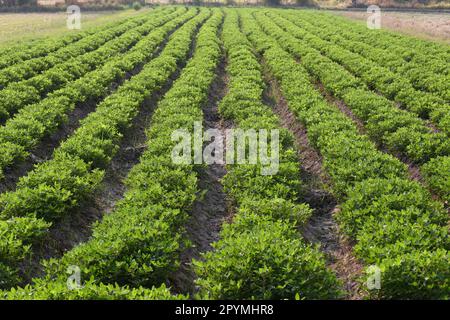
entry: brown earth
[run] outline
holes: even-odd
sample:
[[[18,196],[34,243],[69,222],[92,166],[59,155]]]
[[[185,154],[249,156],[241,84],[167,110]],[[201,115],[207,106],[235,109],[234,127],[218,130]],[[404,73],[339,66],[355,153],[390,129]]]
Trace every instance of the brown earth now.
[[[397,12],[384,12],[381,8],[381,28],[383,28],[424,39],[450,44],[450,15],[448,14],[415,13]],[[350,18],[355,20],[364,21],[368,18],[369,14],[365,12],[345,11],[332,11],[332,13]]]

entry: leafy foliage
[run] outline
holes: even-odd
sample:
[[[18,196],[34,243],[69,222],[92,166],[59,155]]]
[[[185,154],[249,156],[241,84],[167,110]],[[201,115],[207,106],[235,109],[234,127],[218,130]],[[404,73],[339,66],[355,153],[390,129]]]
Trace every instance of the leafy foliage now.
[[[4,300],[184,300],[188,297],[181,295],[172,295],[169,290],[165,285],[157,288],[153,287],[149,289],[141,287],[137,288],[131,288],[127,286],[120,286],[116,284],[96,284],[91,281],[89,281],[80,288],[74,290],[68,289],[66,282],[60,281],[48,282],[44,280],[36,279],[34,285],[28,285],[23,288],[14,288],[9,291],[0,292],[0,298]]]
[[[185,24],[172,35],[161,55],[146,64],[140,73],[126,82],[115,92],[97,106],[96,111],[88,115],[77,130],[55,150],[53,158],[36,166],[28,175],[21,178],[15,191],[2,193],[0,203],[0,217],[7,218],[36,216],[37,220],[32,222],[36,225],[37,233],[26,236],[28,238],[39,237],[43,234],[38,227],[45,221],[51,222],[56,221],[66,215],[99,188],[105,168],[110,162],[120,142],[121,135],[131,124],[145,98],[163,86],[166,81],[176,70],[178,65],[188,54],[191,37],[197,25],[206,18],[207,12],[197,15],[197,10],[190,10],[188,14],[175,19],[158,32],[162,41],[167,33],[181,22],[190,17],[197,16]],[[155,48],[158,44],[151,38],[146,39],[129,54],[130,59],[137,62],[142,61],[144,55],[151,55],[146,46],[151,45]],[[8,231],[8,236],[21,242],[21,234],[14,229]],[[17,267],[16,264],[23,256],[12,257],[12,268]],[[168,60],[175,63],[167,63]]]
[[[324,257],[318,250],[302,241],[294,228],[280,220],[275,220],[261,215],[256,210],[252,213],[246,214],[238,213],[232,224],[226,224],[221,233],[221,239],[213,245],[215,250],[203,255],[204,261],[196,261],[195,266],[199,278],[196,282],[201,288],[202,298],[216,299],[332,299],[341,295],[335,275],[325,265]]]
[[[342,98],[346,97],[363,117],[369,117],[377,112],[367,101],[378,102],[383,113],[393,109],[386,100],[369,95],[363,85],[355,85],[355,78],[327,60],[305,42],[296,41],[291,35],[298,29],[292,28],[289,34],[284,32],[268,18],[256,12],[258,24],[248,15],[243,21],[243,27],[264,57],[269,67],[279,82],[290,109],[306,127],[312,143],[323,155],[324,167],[332,178],[334,192],[344,201],[338,218],[343,229],[347,234],[356,239],[355,254],[367,264],[375,264],[381,268],[382,274],[381,290],[376,290],[370,293],[378,298],[437,298],[444,299],[448,297],[448,275],[450,265],[448,261],[449,237],[448,230],[448,216],[441,204],[433,200],[428,192],[420,184],[406,180],[405,167],[397,159],[382,153],[370,142],[367,136],[359,134],[355,124],[348,118],[343,116],[338,109],[328,105],[310,81],[310,72],[326,83],[330,80],[329,90]],[[379,119],[368,124],[379,130],[385,126],[387,133],[393,126]],[[418,120],[407,115],[398,120],[417,128]],[[301,64],[297,63],[290,55],[301,58]],[[441,163],[443,158],[436,157],[434,161]],[[441,143],[448,142],[441,136]],[[448,177],[448,170],[441,173]],[[417,132],[424,132],[420,126]],[[326,47],[322,52],[329,52]],[[391,121],[399,121],[393,117]],[[415,139],[413,135],[407,139]]]

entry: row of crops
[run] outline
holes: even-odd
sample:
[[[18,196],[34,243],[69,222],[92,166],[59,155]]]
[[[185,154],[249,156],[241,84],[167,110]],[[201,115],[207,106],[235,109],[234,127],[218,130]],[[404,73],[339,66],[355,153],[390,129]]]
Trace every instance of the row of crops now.
[[[301,234],[315,212],[304,196],[309,181],[304,181],[294,133],[284,126],[281,117],[267,100],[269,72],[295,121],[305,129],[309,145],[321,156],[321,166],[330,180],[330,189],[340,208],[335,215],[340,233],[351,241],[354,258],[367,270],[377,265],[381,272],[381,287],[374,290],[361,289],[360,297],[381,298],[449,298],[450,278],[448,203],[450,199],[450,81],[448,47],[382,31],[373,32],[344,19],[312,11],[265,9],[215,9],[167,6],[73,35],[45,40],[3,52],[0,61],[0,180],[11,180],[19,166],[32,161],[33,154],[78,111],[90,105],[95,106],[48,155],[23,173],[0,196],[0,294],[3,299],[276,299],[335,299],[348,297],[342,274],[333,268],[328,254]],[[180,256],[189,246],[186,230],[195,202],[202,201],[200,186],[202,164],[175,164],[172,159],[174,129],[185,129],[193,134],[195,123],[205,121],[211,91],[218,77],[224,77],[224,96],[218,104],[218,117],[233,128],[280,130],[280,143],[270,151],[279,153],[279,171],[274,175],[261,175],[262,164],[225,164],[226,174],[220,181],[233,213],[223,223],[211,249],[188,262],[194,275],[195,292],[177,292],[172,287],[172,276],[181,266]],[[81,213],[105,185],[106,175],[142,109],[152,109],[145,130],[145,148],[123,181],[124,189],[112,208],[90,227],[89,239],[69,248],[59,255],[35,255],[52,242],[58,223]],[[68,285],[68,270],[81,272],[82,285],[74,289]],[[363,271],[356,275],[362,287],[368,275]],[[223,60],[226,69],[223,75],[218,71]]]
[[[302,42],[290,42],[285,38],[268,38],[268,34],[281,35],[277,32],[271,33],[269,29],[273,26],[274,30],[279,31],[276,26],[265,20],[261,25],[267,30],[266,34],[255,26],[255,22],[249,23],[248,27],[258,49],[262,51],[272,71],[279,81],[290,108],[305,125],[312,145],[319,150],[323,158],[323,164],[333,181],[333,191],[342,201],[342,211],[337,218],[341,221],[342,230],[357,241],[354,249],[357,256],[368,264],[376,264],[381,266],[384,284],[379,294],[386,297],[412,297],[431,296],[439,291],[445,295],[448,288],[448,224],[448,214],[437,201],[433,201],[429,192],[418,183],[407,179],[405,165],[395,158],[378,150],[368,137],[359,133],[355,124],[335,107],[327,103],[310,81],[314,66],[309,64],[310,55],[301,56],[301,63],[297,63],[295,49],[290,46],[303,46]],[[292,55],[281,47],[291,48]]]
[[[365,81],[364,75],[358,77],[349,72],[344,66],[335,62],[326,55],[322,55],[320,50],[315,50],[310,46],[313,41],[303,42],[298,42],[291,35],[302,29],[293,27],[288,23],[282,24],[290,31],[287,33],[270,21],[270,17],[261,17],[262,24],[266,31],[283,42],[284,48],[294,54],[296,58],[300,59],[312,76],[318,79],[328,91],[343,101],[364,123],[368,135],[394,153],[402,154],[418,164],[423,165],[424,179],[440,194],[447,200],[449,192],[445,183],[436,185],[434,181],[449,181],[449,168],[450,140],[447,132],[437,132],[415,114],[399,108],[385,97],[370,89],[369,82]],[[365,62],[358,62],[359,68],[367,70],[370,74],[374,74]],[[450,105],[446,105],[442,102],[436,105],[444,108],[446,114],[450,116]],[[358,61],[354,58],[342,57],[342,61],[352,61]],[[394,82],[388,81],[389,85],[397,87]],[[420,98],[414,99],[414,103],[420,103]],[[336,48],[340,51],[344,49]],[[447,124],[446,129],[450,128]],[[288,46],[291,41],[292,45]]]

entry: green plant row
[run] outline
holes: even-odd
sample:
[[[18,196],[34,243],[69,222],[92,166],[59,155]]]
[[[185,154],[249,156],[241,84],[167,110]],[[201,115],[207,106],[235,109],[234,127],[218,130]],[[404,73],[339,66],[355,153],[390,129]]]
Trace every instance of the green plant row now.
[[[271,18],[284,30],[303,42],[307,42],[309,51],[314,48],[322,54],[346,68],[360,78],[360,86],[364,83],[370,88],[381,92],[385,97],[398,103],[403,107],[425,119],[429,118],[443,131],[450,135],[450,105],[443,99],[430,93],[418,91],[405,79],[401,76],[395,74],[386,68],[378,66],[377,64],[359,55],[333,44],[328,41],[323,40],[298,26],[298,22],[293,23],[285,19],[281,19],[270,14]]]
[[[293,15],[283,14],[284,17],[294,22],[323,39],[331,42],[355,53],[359,54],[383,67],[385,67],[399,76],[403,77],[409,81],[416,89],[433,93],[443,99],[448,103],[450,102],[450,88],[448,84],[450,81],[450,74],[444,75],[433,72],[430,68],[428,64],[413,62],[406,63],[401,56],[394,53],[391,48],[387,49],[374,47],[367,43],[360,41],[354,40],[354,31],[339,25],[320,20],[319,21],[308,15],[303,15],[300,21],[297,15]],[[439,67],[444,68],[443,63]]]
[[[395,158],[379,151],[367,136],[359,134],[355,124],[335,107],[326,103],[321,95],[310,82],[308,71],[294,60],[288,52],[283,50],[275,39],[262,32],[255,20],[251,19],[249,14],[243,26],[258,49],[262,53],[271,71],[279,82],[281,89],[290,109],[305,126],[311,144],[320,151],[323,158],[323,165],[333,182],[333,191],[342,202],[342,209],[337,215],[342,231],[357,241],[353,251],[369,268],[373,264],[381,269],[381,288],[370,292],[374,297],[403,299],[426,298],[449,298],[450,278],[448,223],[448,215],[440,203],[432,200],[431,196],[420,184],[408,180],[405,165]]]
[[[46,233],[53,222],[68,214],[81,203],[89,198],[100,186],[106,168],[117,151],[123,134],[130,126],[145,99],[163,87],[189,53],[191,40],[198,25],[204,21],[210,13],[204,9],[197,15],[197,8],[188,11],[196,16],[187,22],[171,35],[169,41],[160,55],[145,65],[142,71],[119,87],[117,91],[99,104],[94,112],[81,121],[81,126],[55,150],[51,160],[41,163],[25,176],[20,179],[14,192],[8,192],[0,195],[0,219],[4,221],[2,225],[0,247],[0,266],[5,265],[0,279],[8,279],[8,271],[11,280],[1,285],[4,286],[13,283],[17,264],[30,253],[30,246]],[[148,55],[148,46],[143,46],[142,50]],[[181,21],[174,22],[175,26]]]
[[[144,36],[160,25],[165,23],[174,17],[181,14],[186,9],[181,9],[167,16],[163,11],[158,15],[152,16],[141,23],[133,22],[118,27],[107,32],[109,36],[99,33],[97,41],[103,45],[93,51],[79,55],[71,59],[63,59],[63,62],[30,79],[11,84],[6,88],[0,91],[0,121],[6,120],[19,110],[29,104],[38,102],[49,93],[60,88],[94,70],[100,67],[110,60],[114,59],[115,55],[125,52],[139,41]],[[95,44],[93,49],[98,46],[93,42]]]
[[[110,29],[120,24],[126,23],[134,19],[140,19],[143,15],[139,15],[141,16],[129,18],[129,17],[105,24],[97,27],[91,28],[86,31],[74,33],[58,37],[45,38],[41,40],[37,40],[30,43],[20,44],[6,47],[5,49],[0,50],[0,70],[20,63],[24,61],[49,55],[58,50],[94,34],[100,32]]]
[[[370,30],[364,25],[351,21],[346,18],[331,14],[324,13],[295,11],[289,10],[290,12],[295,13],[298,19],[320,23],[326,23],[330,25],[339,27],[344,32],[352,32],[352,36],[353,40],[369,44],[374,47],[390,50],[394,55],[401,57],[407,64],[420,65],[427,65],[432,72],[444,75],[450,75],[449,57],[450,51],[447,45],[419,39],[409,36],[397,34],[386,29],[374,30]]]
[[[235,202],[238,211],[231,222],[225,222],[219,240],[212,245],[214,250],[203,254],[202,259],[194,262],[195,271],[198,277],[196,283],[200,288],[199,297],[213,299],[315,299],[334,298],[340,295],[339,283],[334,273],[326,267],[324,256],[318,249],[306,243],[294,227],[303,224],[309,217],[312,211],[307,204],[298,204],[298,197],[301,187],[298,164],[292,136],[280,124],[278,119],[268,107],[261,102],[264,85],[259,63],[253,52],[252,47],[239,27],[239,18],[236,10],[227,10],[222,36],[228,59],[227,72],[229,76],[228,93],[220,103],[219,112],[224,119],[232,120],[240,129],[273,129],[280,130],[279,162],[279,171],[274,175],[262,175],[261,164],[227,164],[227,173],[223,180],[224,189]]]
[[[326,14],[317,19],[316,13],[308,14],[299,11],[295,11],[299,19],[309,22],[314,25],[319,26],[331,25],[335,28],[340,28],[343,36],[369,45],[374,48],[383,49],[389,49],[395,56],[403,59],[403,63],[405,67],[409,66],[414,67],[425,63],[429,64],[430,70],[435,73],[446,75],[450,74],[450,68],[448,65],[448,54],[450,54],[450,50],[447,45],[426,40],[422,40],[405,35],[401,35],[395,32],[391,32],[387,29],[373,30],[368,30],[366,26],[362,26],[354,23],[345,18],[341,18]]]
[[[258,19],[266,32],[277,39],[282,46],[301,61],[307,70],[322,83],[327,90],[344,101],[357,117],[364,121],[366,130],[370,137],[394,153],[401,153],[418,164],[425,164],[429,161],[435,163],[437,159],[450,159],[450,140],[445,133],[435,133],[420,119],[414,114],[398,108],[390,101],[367,89],[364,85],[341,66],[326,57],[322,56],[318,51],[310,48],[308,44],[298,41],[288,33],[284,32],[278,25],[274,23],[275,19],[258,14]],[[450,190],[447,183],[436,185],[433,180],[450,180],[450,170],[444,170],[437,172],[428,170],[425,178],[430,187],[445,200],[450,199]],[[424,167],[428,169],[429,165]]]
[[[0,71],[0,88],[4,88],[13,83],[28,79],[37,75],[42,72],[76,57],[97,49],[105,43],[131,29],[145,23],[149,19],[145,16],[140,16],[115,26],[115,27],[106,29],[83,38],[76,42],[66,46],[57,51],[41,57],[24,61],[21,63],[5,68]]]
[[[0,176],[7,167],[12,165],[16,162],[25,159],[33,148],[47,135],[54,131],[67,120],[67,114],[73,110],[79,105],[88,101],[96,101],[107,95],[112,84],[123,79],[127,72],[131,72],[135,68],[152,57],[158,48],[164,41],[169,33],[179,25],[196,14],[196,10],[189,10],[185,15],[172,14],[160,19],[172,19],[167,23],[161,26],[143,38],[126,53],[117,55],[100,68],[88,73],[77,80],[70,83],[65,87],[55,91],[46,98],[35,104],[28,105],[18,112],[14,118],[8,120],[4,126],[0,128]]]
[[[170,291],[164,284],[157,288],[153,287],[150,289],[141,287],[137,288],[131,288],[128,286],[123,286],[108,284],[95,284],[92,280],[88,281],[80,288],[72,289],[68,289],[66,282],[60,281],[52,281],[50,282],[46,279],[35,279],[34,285],[28,285],[23,288],[12,289],[9,291],[0,291],[0,300],[186,300],[188,297],[181,295],[172,295]]]
[[[184,227],[197,192],[197,172],[194,164],[181,165],[172,163],[171,154],[176,141],[172,141],[172,132],[177,129],[185,129],[191,133],[195,122],[203,120],[202,106],[208,98],[209,88],[215,77],[215,71],[221,54],[217,32],[224,14],[219,10],[214,10],[212,16],[201,28],[197,36],[195,50],[193,56],[171,88],[160,102],[152,118],[151,126],[147,132],[148,148],[141,157],[140,162],[131,171],[126,181],[127,191],[112,213],[105,215],[102,221],[93,226],[93,235],[88,241],[75,247],[59,259],[55,259],[46,262],[46,280],[36,279],[34,284],[23,289],[13,289],[7,296],[20,297],[29,291],[36,292],[36,296],[47,296],[52,290],[55,283],[65,283],[67,268],[71,265],[77,265],[80,269],[82,278],[91,280],[83,287],[102,286],[105,282],[134,287],[143,286],[158,286],[165,282],[169,274],[178,268]],[[67,292],[66,288],[62,286],[56,292]],[[190,34],[185,34],[185,39],[189,38]]]
[[[0,50],[0,70],[26,60],[46,55],[79,40],[98,30],[89,30],[92,32],[84,32],[74,33],[55,38],[47,38],[36,43],[19,44],[5,47]],[[124,22],[130,19],[128,17],[120,22]]]

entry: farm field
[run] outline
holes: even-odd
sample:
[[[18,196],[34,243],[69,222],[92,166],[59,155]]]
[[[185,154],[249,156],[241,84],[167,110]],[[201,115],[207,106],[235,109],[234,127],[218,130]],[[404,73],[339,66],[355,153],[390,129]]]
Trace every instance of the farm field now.
[[[450,22],[449,15],[444,13],[440,14],[436,13],[428,13],[388,12],[381,11],[382,23],[382,27],[388,29],[428,40],[432,40],[445,43],[450,44]],[[334,11],[334,13],[353,19],[358,20],[365,24],[367,19],[367,14],[364,12]]]
[[[0,49],[17,44],[32,43],[45,37],[57,37],[69,32],[74,34],[79,30],[67,30],[67,13],[63,12],[57,13],[0,13]],[[118,19],[139,14],[139,12],[132,10],[125,10],[123,11],[113,11],[91,12],[83,13],[83,28],[90,28],[107,23],[109,20],[114,21]]]
[[[114,15],[78,31],[0,47],[0,300],[177,299],[292,299],[450,299],[449,215],[450,184],[450,46],[384,30],[371,30],[358,22],[323,11],[289,9],[162,6],[149,10]]]

